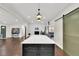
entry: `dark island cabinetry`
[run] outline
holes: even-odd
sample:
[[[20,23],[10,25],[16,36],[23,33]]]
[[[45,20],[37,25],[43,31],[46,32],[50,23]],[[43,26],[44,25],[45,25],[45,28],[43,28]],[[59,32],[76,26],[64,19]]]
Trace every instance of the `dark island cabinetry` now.
[[[54,50],[55,44],[23,44],[22,47],[22,56],[54,56]]]

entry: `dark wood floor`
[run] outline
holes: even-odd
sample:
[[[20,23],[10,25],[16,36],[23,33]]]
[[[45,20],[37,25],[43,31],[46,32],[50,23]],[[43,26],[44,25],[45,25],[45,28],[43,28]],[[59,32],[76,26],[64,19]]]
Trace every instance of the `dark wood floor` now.
[[[16,38],[18,39],[14,38],[9,38],[7,39],[0,39],[0,56],[21,56],[21,43],[23,40],[24,39],[20,39]],[[62,50],[60,50],[56,45],[55,47],[55,55],[58,56],[63,56],[64,55]]]
[[[24,39],[20,39],[16,38],[18,39],[13,38],[10,38],[6,39],[0,39],[0,56],[20,56],[21,55],[20,53],[21,49],[20,51],[21,47],[21,43],[23,40]]]
[[[56,45],[55,46],[55,56],[65,56],[64,51],[61,49]]]

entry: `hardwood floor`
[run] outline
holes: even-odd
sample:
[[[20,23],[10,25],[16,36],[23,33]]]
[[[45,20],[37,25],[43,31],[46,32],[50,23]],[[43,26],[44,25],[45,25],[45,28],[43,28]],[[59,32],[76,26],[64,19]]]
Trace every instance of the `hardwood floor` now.
[[[24,40],[22,39],[8,38],[10,39],[1,39],[0,42],[0,56],[20,56],[21,55],[20,53],[21,49],[20,51],[21,47],[21,42]]]
[[[0,39],[0,56],[21,56],[21,43],[23,40],[24,39],[20,39],[16,38],[18,39],[14,38],[9,38],[7,39]],[[60,50],[56,45],[55,47],[55,55],[58,56],[63,56],[64,54],[62,50]]]
[[[61,49],[56,45],[55,46],[55,56],[65,56],[64,51]]]

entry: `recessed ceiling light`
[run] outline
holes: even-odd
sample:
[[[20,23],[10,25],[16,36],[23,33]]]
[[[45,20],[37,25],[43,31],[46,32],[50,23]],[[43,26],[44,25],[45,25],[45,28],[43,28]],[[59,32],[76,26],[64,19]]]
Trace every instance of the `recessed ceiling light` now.
[[[31,16],[27,16],[28,19],[32,17]]]
[[[43,17],[43,19],[46,19],[46,17]]]
[[[18,19],[16,19],[16,22],[18,22]]]
[[[34,23],[34,21],[31,22]]]

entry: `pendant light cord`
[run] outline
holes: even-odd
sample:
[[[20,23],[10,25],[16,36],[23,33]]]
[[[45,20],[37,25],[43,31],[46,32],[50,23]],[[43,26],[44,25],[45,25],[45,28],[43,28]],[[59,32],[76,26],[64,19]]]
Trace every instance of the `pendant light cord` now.
[[[40,3],[38,3],[38,9],[40,9]]]

